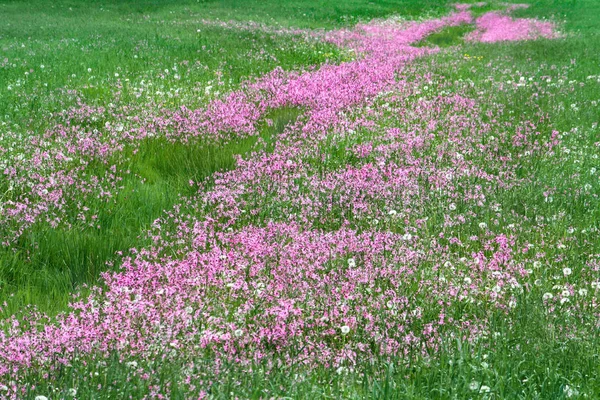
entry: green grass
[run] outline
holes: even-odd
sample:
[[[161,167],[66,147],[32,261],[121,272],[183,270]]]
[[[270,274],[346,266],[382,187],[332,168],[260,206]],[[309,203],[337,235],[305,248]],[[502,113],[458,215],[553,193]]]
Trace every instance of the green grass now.
[[[432,46],[443,47],[455,46],[464,43],[464,36],[475,29],[473,25],[464,25],[462,26],[448,27],[430,35],[428,37],[416,44],[416,46],[421,47],[425,46],[430,47]]]
[[[5,2],[0,7],[0,46],[19,67],[0,69],[0,119],[20,129],[41,129],[53,121],[42,118],[75,102],[58,95],[59,88],[75,87],[86,102],[100,104],[115,101],[111,88],[116,70],[138,81],[183,59],[200,60],[209,70],[190,71],[186,81],[208,82],[214,80],[214,69],[221,69],[234,88],[243,78],[268,71],[276,64],[290,69],[346,57],[337,50],[317,43],[288,46],[288,39],[207,27],[197,36],[196,21],[201,18],[248,19],[291,26],[328,28],[397,12],[408,17],[449,10],[444,2],[398,1],[357,1],[327,2],[269,0],[262,2],[121,2],[85,3],[76,1],[55,3],[54,8],[41,8],[41,3]],[[300,368],[265,375],[259,364],[250,375],[230,365],[230,372],[210,386],[210,394],[216,399],[239,398],[460,399],[466,398],[567,399],[566,386],[575,387],[589,398],[597,398],[600,393],[599,335],[564,337],[557,329],[577,322],[551,319],[532,298],[541,296],[541,288],[522,298],[510,321],[505,314],[494,315],[490,330],[499,334],[473,344],[450,340],[432,358],[387,364],[361,365],[345,375],[326,368],[308,373]],[[10,315],[29,303],[53,314],[63,309],[71,294],[81,283],[93,283],[117,252],[144,245],[141,233],[182,195],[197,190],[187,182],[208,179],[214,172],[233,168],[233,156],[253,150],[257,139],[230,142],[226,147],[203,143],[173,144],[158,140],[149,140],[131,160],[131,178],[124,183],[127,188],[114,203],[99,205],[102,230],[33,228],[16,246],[17,250],[0,252],[0,299],[9,301],[3,315]],[[432,70],[452,81],[473,81],[473,94],[486,87],[489,74],[514,80],[513,72],[526,76],[537,75],[540,65],[570,68],[568,77],[581,81],[600,72],[600,3],[593,0],[577,1],[534,0],[530,9],[517,12],[522,16],[552,17],[565,22],[566,38],[556,41],[541,41],[510,44],[465,44],[461,39],[470,27],[448,28],[427,38],[422,45],[463,46],[435,56]],[[553,256],[552,243],[561,240],[567,227],[599,227],[600,205],[597,199],[586,203],[572,193],[586,181],[569,178],[596,165],[592,159],[570,164],[551,164],[543,156],[519,172],[531,178],[531,183],[487,200],[531,218],[531,230],[522,233],[521,240],[533,243],[548,240],[548,257]],[[147,382],[141,382],[115,354],[101,364],[91,364],[82,359],[57,374],[57,381],[50,384],[40,371],[29,371],[25,379],[37,385],[36,392],[59,396],[71,387],[77,387],[80,398],[139,398],[149,393]],[[526,120],[540,111],[552,113],[552,124],[561,131],[598,122],[597,108],[582,109],[576,116],[569,112],[555,113],[555,104],[600,99],[600,86],[587,85],[577,92],[582,97],[574,100],[568,92],[553,91],[533,104],[529,88],[517,93],[494,92],[493,102],[503,104],[515,121]],[[186,360],[161,363],[155,385],[174,384],[173,398],[185,398],[185,391],[177,389],[176,383]],[[572,263],[583,263],[582,254],[600,253],[600,241],[580,233],[580,242],[567,255]],[[260,134],[269,147],[271,138],[298,115],[298,110],[278,110],[271,116],[276,124]],[[40,77],[28,82],[24,93],[8,92],[4,83],[17,81],[28,68],[44,63],[47,67]],[[279,61],[258,61],[239,54],[240,45],[268,49]],[[570,145],[583,151],[598,143],[597,134],[586,132],[571,137]],[[565,220],[552,224],[545,233],[535,229],[535,216],[549,217],[566,212]],[[173,108],[194,98],[196,93],[179,82],[168,80],[165,87],[183,88],[183,98],[166,104]],[[333,149],[325,169],[349,163],[345,149]],[[547,186],[558,187],[553,203],[544,203],[541,199]],[[473,382],[490,387],[494,394],[477,393],[469,387]],[[86,88],[88,66],[93,70],[95,88]],[[139,101],[126,89],[120,102]],[[215,53],[198,55],[197,47],[208,45]],[[458,69],[446,68],[456,58],[463,58]],[[211,360],[193,360],[210,371]],[[432,226],[444,218],[431,212]],[[75,46],[58,38],[72,38]],[[138,363],[162,362],[159,358]],[[83,14],[88,20],[76,23]]]

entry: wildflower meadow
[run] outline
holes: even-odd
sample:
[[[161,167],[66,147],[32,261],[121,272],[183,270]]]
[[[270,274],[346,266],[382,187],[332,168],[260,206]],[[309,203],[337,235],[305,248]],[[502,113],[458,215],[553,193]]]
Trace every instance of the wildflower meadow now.
[[[0,0],[0,399],[599,399],[600,387],[600,2],[593,0],[532,0],[528,3],[491,1],[463,3],[441,0],[221,0],[56,0]]]

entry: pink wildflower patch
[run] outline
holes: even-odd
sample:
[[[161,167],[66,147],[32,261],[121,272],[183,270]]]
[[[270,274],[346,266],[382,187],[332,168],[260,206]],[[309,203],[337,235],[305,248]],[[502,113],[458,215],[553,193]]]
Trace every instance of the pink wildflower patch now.
[[[476,19],[476,30],[467,36],[467,40],[473,41],[484,42],[518,41],[525,40],[532,40],[541,38],[555,39],[558,35],[552,22],[533,19],[512,18],[512,17],[495,12],[489,12]]]

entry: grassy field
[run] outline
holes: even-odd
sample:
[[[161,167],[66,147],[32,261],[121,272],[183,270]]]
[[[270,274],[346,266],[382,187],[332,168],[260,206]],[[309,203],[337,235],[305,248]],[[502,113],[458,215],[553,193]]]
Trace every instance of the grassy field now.
[[[561,32],[559,38],[490,43],[467,40],[477,28],[474,22],[437,28],[412,43],[419,49],[438,49],[395,64],[385,55],[363,68],[360,52],[330,36],[377,18],[392,18],[397,26],[440,18],[453,12],[452,1],[168,1],[0,1],[0,239],[0,398],[229,398],[534,399],[599,398],[600,390],[599,284],[600,280],[600,2],[538,0],[511,12],[512,17],[552,20]],[[473,18],[507,7],[502,3],[472,9]],[[302,83],[281,93],[271,87],[286,85],[286,80]],[[27,347],[42,355],[28,359]],[[299,70],[314,74],[305,83]]]

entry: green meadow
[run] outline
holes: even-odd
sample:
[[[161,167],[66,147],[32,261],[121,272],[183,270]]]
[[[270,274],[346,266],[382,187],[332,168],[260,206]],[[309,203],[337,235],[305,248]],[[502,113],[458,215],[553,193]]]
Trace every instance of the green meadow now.
[[[424,20],[449,14],[453,2],[442,0],[280,0],[246,1],[172,0],[42,1],[0,0],[0,147],[12,146],[15,138],[39,136],[65,121],[65,112],[82,104],[99,108],[127,107],[126,119],[144,115],[148,109],[165,112],[206,107],[211,100],[277,68],[292,72],[355,60],[356,53],[301,33],[307,31],[326,32],[379,18],[398,17],[403,20]],[[474,98],[487,98],[482,112],[503,105],[502,124],[508,132],[523,121],[541,121],[535,129],[545,135],[556,129],[569,151],[538,155],[524,160],[516,172],[527,183],[487,193],[487,201],[507,211],[501,219],[493,211],[478,214],[488,226],[519,225],[518,242],[549,258],[558,258],[574,270],[600,254],[600,180],[589,171],[600,169],[600,2],[593,0],[531,0],[529,8],[514,11],[514,17],[550,19],[559,27],[561,38],[505,43],[475,43],[465,40],[474,25],[444,28],[416,44],[421,47],[439,46],[440,52],[414,60],[413,69],[437,75]],[[223,374],[213,380],[206,396],[216,399],[556,399],[600,397],[600,358],[599,313],[591,307],[585,320],[546,311],[539,301],[552,287],[553,272],[543,272],[544,283],[522,293],[510,315],[495,309],[486,310],[490,335],[474,343],[451,338],[427,358],[361,363],[342,373],[334,368],[304,368],[301,364],[279,371],[257,363],[250,372],[234,363],[222,366]],[[258,135],[218,142],[197,138],[181,143],[153,137],[114,153],[109,162],[86,161],[87,173],[107,177],[113,164],[125,172],[117,195],[108,201],[86,199],[86,206],[95,210],[95,222],[81,221],[74,212],[68,223],[55,227],[36,221],[11,243],[0,246],[0,317],[24,320],[34,308],[53,317],[67,310],[74,293],[87,294],[105,271],[117,271],[124,256],[152,244],[148,234],[154,223],[187,197],[212,188],[219,173],[235,169],[237,157],[247,158],[257,151],[272,152],[277,137],[305,111],[298,106],[272,110],[259,122]],[[33,368],[23,372],[20,383],[31,388],[21,398],[69,399],[69,388],[77,388],[77,399],[153,398],[153,387],[170,387],[168,398],[189,398],[181,382],[190,361],[136,360],[154,373],[152,385],[131,370],[117,352],[98,364],[89,354],[51,372]],[[327,163],[314,159],[306,162],[333,170],[353,162],[345,148],[323,147],[330,152]],[[445,212],[432,203],[425,226],[433,232],[444,223]],[[0,202],[17,199],[8,176],[0,175]],[[497,82],[519,83],[521,77],[543,83],[499,91]],[[82,130],[120,122],[113,116],[106,120],[80,120]],[[568,278],[574,289],[599,277],[574,274]],[[457,233],[462,239],[478,234],[480,227],[462,225]],[[209,351],[204,359],[194,359],[196,368],[212,368]],[[76,208],[85,198],[74,196],[65,207]],[[481,13],[503,8],[494,3],[473,12]],[[4,234],[14,227],[3,226],[0,231]]]

